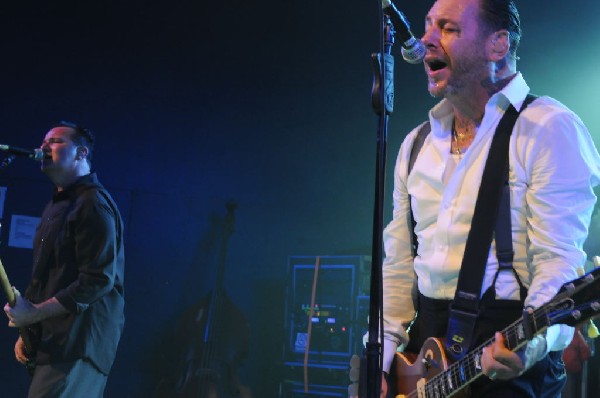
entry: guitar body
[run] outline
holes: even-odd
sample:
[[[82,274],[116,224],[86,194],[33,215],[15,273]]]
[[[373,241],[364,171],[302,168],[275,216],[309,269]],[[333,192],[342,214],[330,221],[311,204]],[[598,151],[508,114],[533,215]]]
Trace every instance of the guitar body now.
[[[215,292],[199,302],[187,316],[182,324],[187,327],[178,334],[187,348],[184,355],[184,364],[180,375],[172,391],[164,395],[170,397],[219,398],[251,398],[250,390],[240,382],[238,375],[238,368],[246,357],[248,353],[247,340],[246,336],[250,336],[250,329],[245,317],[235,304],[225,295],[219,299],[219,312],[212,317],[208,316],[210,301],[216,299]],[[218,325],[218,339],[214,338],[204,342],[205,333],[198,333],[199,330],[205,331],[211,321]]]
[[[250,388],[241,384],[238,374],[238,368],[249,353],[250,328],[245,316],[227,295],[224,288],[224,279],[228,238],[233,234],[234,219],[233,212],[236,206],[235,202],[228,202],[226,216],[216,232],[220,234],[221,241],[218,250],[217,278],[214,290],[190,309],[183,314],[177,337],[177,360],[180,364],[174,375],[160,380],[153,397],[176,398],[252,398]]]
[[[388,397],[407,396],[412,392],[414,397],[418,396],[415,392],[421,384],[429,380],[433,377],[448,369],[450,363],[445,351],[445,344],[443,339],[429,338],[424,343],[418,355],[407,353],[396,353],[388,379]],[[458,392],[452,396],[458,398],[469,397],[469,393],[468,389]],[[438,396],[447,396],[441,392]]]

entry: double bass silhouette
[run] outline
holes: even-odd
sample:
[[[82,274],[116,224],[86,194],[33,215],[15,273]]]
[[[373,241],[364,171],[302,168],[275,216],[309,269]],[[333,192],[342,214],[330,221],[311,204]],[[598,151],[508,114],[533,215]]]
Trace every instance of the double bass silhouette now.
[[[228,241],[234,230],[234,211],[237,205],[231,201],[226,204],[227,213],[224,219],[218,252],[218,263],[217,276],[214,290],[192,307],[183,317],[182,327],[174,339],[182,339],[184,350],[179,354],[180,369],[168,387],[164,382],[159,383],[159,392],[154,396],[196,398],[253,398],[249,388],[241,384],[238,373],[239,366],[248,354],[250,329],[245,316],[226,294],[224,284]]]

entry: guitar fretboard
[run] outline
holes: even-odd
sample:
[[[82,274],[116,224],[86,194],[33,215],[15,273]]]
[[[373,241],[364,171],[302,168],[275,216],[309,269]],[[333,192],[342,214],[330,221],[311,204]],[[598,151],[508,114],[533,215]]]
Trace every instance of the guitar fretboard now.
[[[448,397],[457,392],[482,375],[481,359],[483,348],[494,342],[495,338],[491,338],[481,345],[468,353],[465,357],[451,365],[444,371],[433,377],[423,386],[426,397],[439,398]],[[531,314],[523,319],[516,321],[501,332],[505,341],[506,347],[513,351],[518,349],[525,345],[532,336],[540,333],[550,325],[550,320],[548,312],[543,308],[532,310]],[[532,331],[530,336],[528,331]]]

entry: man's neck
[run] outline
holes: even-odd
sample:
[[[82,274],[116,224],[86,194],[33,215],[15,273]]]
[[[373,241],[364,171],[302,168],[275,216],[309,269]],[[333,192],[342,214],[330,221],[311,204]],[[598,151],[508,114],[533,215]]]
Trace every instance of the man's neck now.
[[[457,123],[463,125],[467,124],[476,127],[481,123],[485,112],[485,108],[490,98],[495,94],[500,91],[516,76],[516,72],[511,71],[511,73],[497,74],[495,79],[489,79],[474,87],[470,90],[464,90],[459,94],[448,98],[454,109],[455,119]]]
[[[52,179],[54,184],[58,192],[62,191],[66,189],[78,181],[82,177],[91,173],[88,169],[87,172],[83,171],[67,176],[61,176],[61,178],[56,178]]]

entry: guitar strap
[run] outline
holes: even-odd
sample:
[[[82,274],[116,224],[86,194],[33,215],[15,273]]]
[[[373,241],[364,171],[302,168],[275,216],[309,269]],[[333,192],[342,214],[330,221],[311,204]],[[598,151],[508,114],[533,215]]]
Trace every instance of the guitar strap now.
[[[409,175],[426,138],[431,131],[431,125],[429,121],[422,124],[418,131],[412,146],[409,160],[407,176]],[[418,241],[415,232],[415,228],[416,224],[412,210],[410,195],[408,202],[410,207],[409,218],[410,216],[409,223],[411,227],[411,249],[413,258],[417,255]]]
[[[480,185],[470,230],[467,239],[454,299],[450,305],[450,316],[448,324],[446,343],[449,353],[456,360],[462,358],[471,347],[476,321],[480,313],[480,297],[489,251],[494,233],[496,229],[496,252],[500,270],[512,268],[513,255],[512,236],[510,217],[510,195],[508,183],[508,171],[509,167],[508,154],[509,143],[512,130],[520,113],[537,97],[528,93],[519,112],[510,104],[497,127],[491,145]]]
[[[429,121],[422,124],[418,131],[417,135],[411,149],[410,157],[408,167],[407,176],[409,175],[426,138],[431,131],[431,125]],[[415,231],[416,223],[412,209],[410,194],[408,200],[409,205],[408,224],[410,226],[411,252],[412,258],[416,257],[418,248],[418,240]],[[418,286],[416,274],[415,273],[415,278],[412,286],[411,293],[415,315],[417,314],[419,301],[418,298]],[[411,325],[415,321],[414,317],[410,324]],[[407,330],[408,331],[410,329],[410,325]]]

